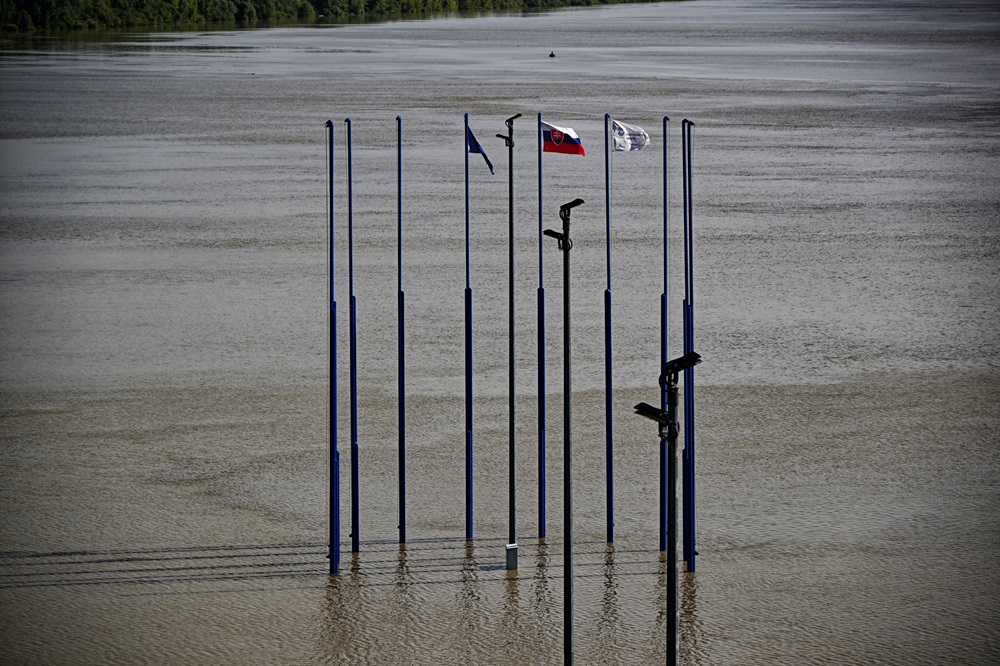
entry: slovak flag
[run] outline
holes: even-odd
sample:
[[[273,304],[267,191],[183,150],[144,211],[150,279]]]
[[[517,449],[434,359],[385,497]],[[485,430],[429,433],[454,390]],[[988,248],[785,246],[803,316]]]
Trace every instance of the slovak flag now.
[[[580,139],[572,128],[566,128],[554,126],[542,121],[541,124],[543,135],[543,151],[586,156],[585,150]]]

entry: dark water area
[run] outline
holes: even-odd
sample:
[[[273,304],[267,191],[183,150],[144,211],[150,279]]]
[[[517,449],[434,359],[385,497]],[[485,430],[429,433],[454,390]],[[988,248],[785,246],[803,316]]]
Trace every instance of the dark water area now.
[[[536,116],[579,133],[588,156],[544,155],[543,226],[557,227],[558,205],[580,196],[587,202],[573,212],[573,400],[576,658],[579,663],[664,663],[666,573],[657,545],[657,432],[631,405],[656,401],[663,249],[662,160],[669,149],[670,350],[679,353],[682,287],[680,123],[694,119],[694,199],[697,323],[698,568],[681,577],[681,664],[991,664],[1000,661],[1000,335],[1000,48],[1000,9],[992,2],[748,2],[708,0],[486,17],[266,29],[104,35],[0,41],[0,662],[13,664],[204,663],[222,664],[561,663],[563,620],[561,257],[545,245],[540,275]],[[612,157],[616,542],[605,543],[605,417],[603,300],[606,277],[604,113],[648,130],[652,146]],[[515,196],[519,572],[507,575],[507,150],[495,135],[516,112]],[[464,112],[497,169],[495,177],[471,154],[471,245],[475,348],[476,540],[464,536]],[[335,125],[335,298],[338,303],[338,439],[342,465],[342,574],[327,576],[329,458],[327,118]],[[350,552],[346,117],[352,118],[359,395],[361,553]],[[408,544],[397,544],[396,115],[402,118],[407,371]],[[538,423],[536,292],[541,279],[547,296],[547,424]],[[547,430],[548,539],[538,539],[537,436]]]

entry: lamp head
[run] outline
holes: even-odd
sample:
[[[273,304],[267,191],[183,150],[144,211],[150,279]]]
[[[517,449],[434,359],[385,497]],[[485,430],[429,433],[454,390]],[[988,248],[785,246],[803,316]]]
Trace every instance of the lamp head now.
[[[702,358],[700,354],[692,351],[680,357],[670,360],[664,364],[663,371],[659,379],[660,386],[665,392],[667,389],[668,381],[676,385],[677,375],[682,371],[701,363]]]
[[[666,411],[644,402],[640,402],[634,406],[635,414],[639,415],[654,421],[662,425],[666,425],[668,422],[668,415]]]
[[[560,219],[565,222],[569,221],[570,215],[570,211],[574,208],[584,203],[584,200],[578,198],[563,205],[560,208]]]
[[[701,355],[695,352],[691,352],[667,362],[664,366],[664,374],[675,374],[701,363]]]

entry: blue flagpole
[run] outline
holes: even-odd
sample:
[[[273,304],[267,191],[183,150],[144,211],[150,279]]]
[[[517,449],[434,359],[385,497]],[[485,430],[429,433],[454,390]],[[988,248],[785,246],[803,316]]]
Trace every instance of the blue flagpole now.
[[[606,533],[608,543],[614,543],[614,462],[613,439],[613,408],[612,401],[613,389],[612,366],[613,353],[612,338],[611,245],[611,172],[609,142],[609,125],[610,115],[605,113],[605,143],[606,220],[607,287],[604,293],[605,355],[606,421]]]
[[[668,359],[668,302],[667,298],[668,288],[668,223],[669,219],[668,176],[669,141],[668,129],[669,117],[663,116],[663,125],[664,147],[663,154],[663,290],[660,300],[660,364],[661,372]],[[661,552],[667,550],[667,531],[668,449],[666,440],[660,439],[660,465],[659,548]],[[667,411],[667,391],[661,387],[660,409]]]
[[[347,130],[348,178],[348,232],[350,311],[350,398],[351,420],[351,496],[352,500],[351,525],[352,554],[360,551],[359,472],[358,417],[357,365],[357,310],[354,286],[353,235],[353,187],[352,124],[350,118],[346,118]]]
[[[402,158],[401,142],[402,126],[401,116],[397,116],[397,219],[398,297],[398,393],[399,481],[398,493],[399,531],[399,543],[406,544],[406,443],[405,430],[406,422],[405,393],[405,324],[404,315],[405,295],[403,290],[402,271]]]
[[[684,372],[684,436],[685,440],[683,478],[684,500],[683,529],[683,548],[687,571],[692,572],[696,571],[695,506],[695,452],[694,429],[694,387],[693,368],[686,368]],[[683,141],[684,221],[685,268],[684,333],[684,354],[694,350],[694,286],[693,253],[692,164],[692,142],[691,129],[695,123],[685,119],[682,134]]]
[[[464,295],[465,315],[465,366],[466,440],[466,540],[474,539],[474,473],[473,422],[473,352],[472,319],[471,258],[469,175],[469,136],[468,113],[464,115],[465,127],[465,149],[464,153],[465,169],[465,236],[466,282]]]
[[[334,214],[334,131],[332,119],[325,123],[328,129],[329,209],[329,285],[330,300],[329,367],[330,378],[329,417],[331,456],[330,480],[331,484],[330,511],[330,542],[329,546],[330,574],[335,575],[339,574],[340,552],[340,476],[337,419],[337,346],[335,285]]]
[[[539,496],[539,539],[546,539],[546,361],[545,326],[545,300],[543,260],[543,171],[542,166],[543,144],[542,115],[539,111],[537,128],[538,136],[538,220],[539,242],[539,286],[537,292],[538,328],[538,428],[539,435],[538,452],[539,467],[538,472]]]

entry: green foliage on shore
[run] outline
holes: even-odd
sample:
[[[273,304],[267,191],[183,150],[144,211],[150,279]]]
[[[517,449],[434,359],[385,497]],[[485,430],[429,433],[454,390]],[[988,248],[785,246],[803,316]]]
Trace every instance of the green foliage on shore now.
[[[0,32],[30,32],[36,30],[67,30],[108,29],[128,27],[147,27],[151,28],[182,27],[214,23],[254,25],[260,22],[311,21],[317,18],[376,20],[382,17],[413,16],[436,13],[521,10],[607,4],[633,0],[0,0]]]

